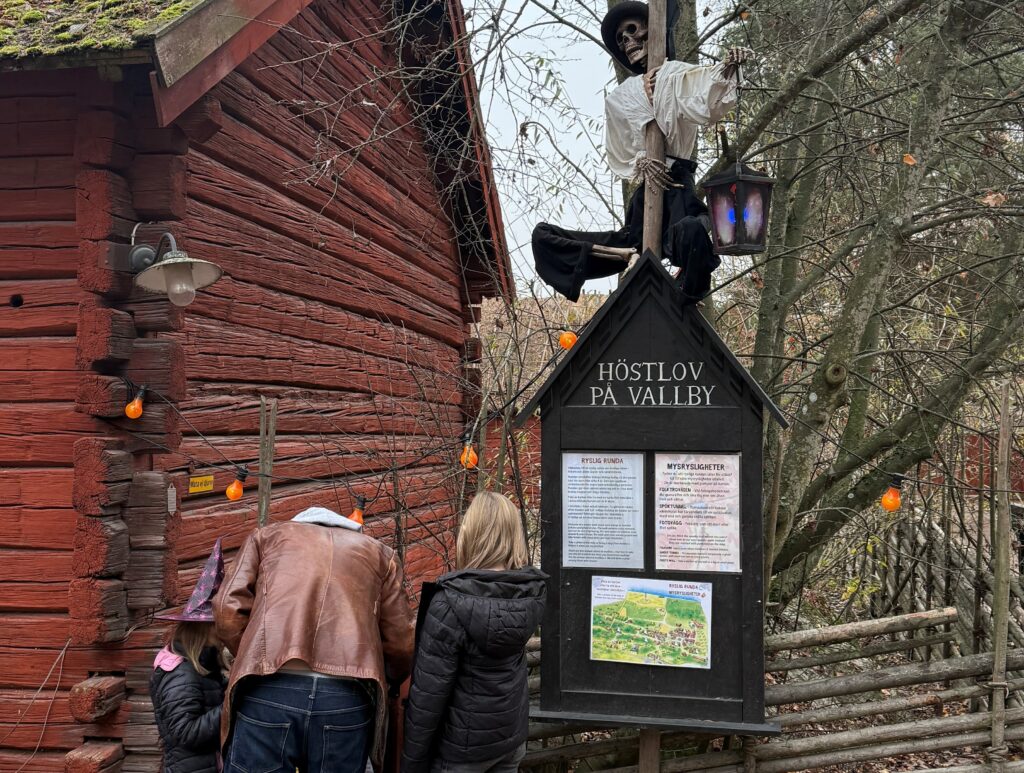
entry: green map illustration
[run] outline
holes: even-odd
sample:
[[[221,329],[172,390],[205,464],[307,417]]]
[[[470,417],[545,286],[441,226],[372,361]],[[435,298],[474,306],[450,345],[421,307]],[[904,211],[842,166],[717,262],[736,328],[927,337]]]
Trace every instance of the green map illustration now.
[[[596,660],[666,666],[708,668],[710,664],[709,654],[710,592],[703,598],[699,595],[672,595],[622,587],[608,587],[608,581],[620,578],[595,578],[592,612],[591,659]],[[620,598],[603,603],[599,602],[620,590],[625,592]],[[599,580],[607,581],[599,588]]]

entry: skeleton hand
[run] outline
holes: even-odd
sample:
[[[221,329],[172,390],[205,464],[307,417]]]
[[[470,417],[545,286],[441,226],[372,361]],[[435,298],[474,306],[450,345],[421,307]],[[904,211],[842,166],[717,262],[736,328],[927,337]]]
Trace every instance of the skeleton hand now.
[[[752,62],[756,60],[756,54],[752,49],[743,47],[735,47],[728,50],[723,60],[724,70],[724,74],[729,78],[733,77],[736,73],[741,65],[747,62]]]
[[[660,66],[652,69],[643,76],[644,89],[649,101],[653,104],[653,97],[656,84],[656,78]]]

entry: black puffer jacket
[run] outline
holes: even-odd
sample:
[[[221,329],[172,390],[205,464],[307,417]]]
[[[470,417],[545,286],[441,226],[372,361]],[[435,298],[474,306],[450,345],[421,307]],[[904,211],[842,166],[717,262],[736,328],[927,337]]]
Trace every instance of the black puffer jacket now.
[[[402,773],[418,773],[429,770],[432,760],[438,757],[453,763],[491,760],[507,754],[526,740],[529,708],[525,646],[539,624],[543,614],[546,592],[546,575],[533,567],[506,571],[467,570],[446,574],[435,584],[425,584],[417,627],[417,646],[406,714]]]
[[[155,668],[150,681],[150,692],[154,707],[156,720],[164,748],[164,773],[217,773],[217,757],[220,735],[221,706],[224,696],[225,681],[219,667],[216,649],[208,646],[202,653],[199,663],[211,673],[202,677],[186,658],[170,672]]]

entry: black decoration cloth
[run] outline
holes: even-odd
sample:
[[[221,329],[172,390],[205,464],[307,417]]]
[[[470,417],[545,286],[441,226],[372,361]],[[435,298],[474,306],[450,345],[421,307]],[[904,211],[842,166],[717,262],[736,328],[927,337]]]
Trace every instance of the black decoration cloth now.
[[[593,255],[590,249],[595,245],[640,250],[642,244],[643,212],[646,186],[641,185],[634,193],[630,201],[624,226],[616,231],[585,232],[568,230],[548,223],[539,223],[533,231],[532,242],[536,270],[544,281],[571,301],[577,301],[585,280],[610,276],[624,270],[625,262]],[[662,256],[681,269],[680,286],[688,303],[696,302],[709,293],[712,273],[722,262],[714,253],[707,227],[707,208],[695,195],[694,184],[695,163],[687,159],[674,159],[669,172],[675,186],[667,188],[663,195],[664,212],[662,242]]]

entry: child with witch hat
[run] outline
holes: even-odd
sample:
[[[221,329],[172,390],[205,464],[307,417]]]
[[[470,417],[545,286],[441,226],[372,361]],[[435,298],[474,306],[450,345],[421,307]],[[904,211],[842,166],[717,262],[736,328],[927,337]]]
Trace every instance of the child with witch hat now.
[[[164,748],[164,773],[216,773],[219,769],[219,749],[221,710],[226,682],[226,668],[221,655],[221,645],[215,634],[212,600],[224,576],[223,552],[218,538],[188,602],[180,613],[157,615],[157,619],[177,622],[169,632],[166,645],[155,657],[150,689],[157,724]]]

